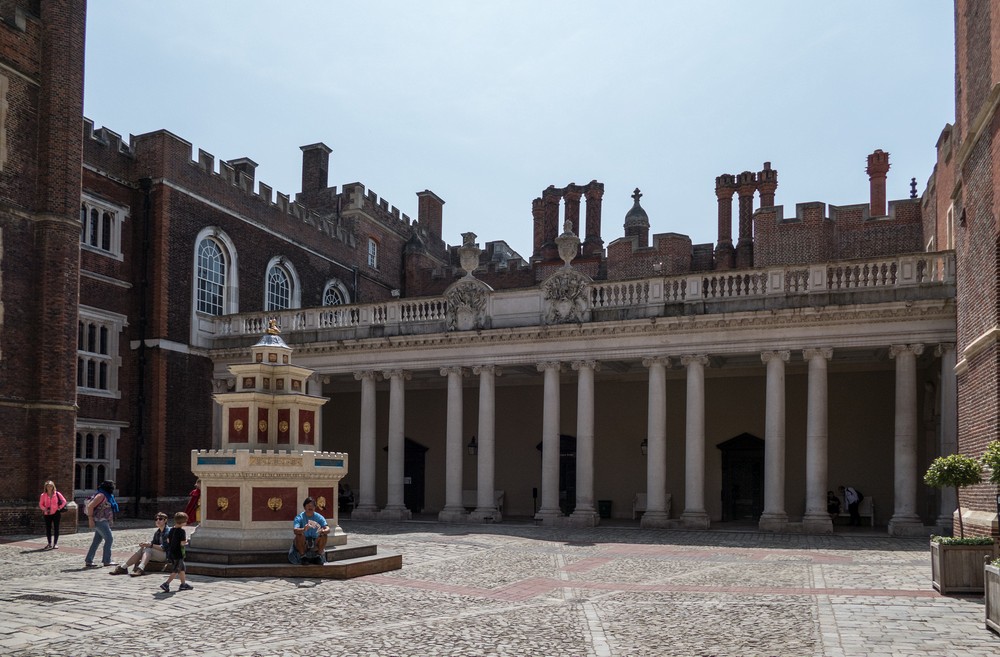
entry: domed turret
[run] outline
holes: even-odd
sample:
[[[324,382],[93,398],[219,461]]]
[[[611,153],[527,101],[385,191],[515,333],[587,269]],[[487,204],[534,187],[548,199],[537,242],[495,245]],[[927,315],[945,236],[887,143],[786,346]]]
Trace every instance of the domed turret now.
[[[632,196],[634,202],[633,206],[625,216],[624,227],[624,233],[626,237],[636,236],[638,239],[638,247],[642,248],[648,246],[648,238],[650,225],[648,216],[644,209],[640,206],[641,191],[636,187]]]

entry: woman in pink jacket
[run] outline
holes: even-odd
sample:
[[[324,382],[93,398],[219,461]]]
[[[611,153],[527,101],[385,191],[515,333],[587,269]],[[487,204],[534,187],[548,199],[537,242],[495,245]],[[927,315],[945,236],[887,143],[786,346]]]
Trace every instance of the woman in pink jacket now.
[[[45,549],[58,549],[58,545],[61,511],[65,507],[67,502],[63,495],[57,490],[53,480],[45,481],[39,501],[39,507],[44,514],[46,533],[48,543]]]

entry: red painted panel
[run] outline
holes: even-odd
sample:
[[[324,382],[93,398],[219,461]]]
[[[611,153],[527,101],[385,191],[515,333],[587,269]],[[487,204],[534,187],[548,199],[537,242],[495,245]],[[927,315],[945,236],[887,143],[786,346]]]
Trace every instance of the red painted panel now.
[[[315,411],[299,410],[299,434],[298,441],[300,445],[304,444],[315,445]]]
[[[248,426],[249,414],[249,407],[235,407],[230,409],[229,416],[230,420],[229,431],[229,443],[247,443],[249,440],[249,433],[250,427]]]
[[[290,444],[290,409],[278,409],[278,423],[277,444]]]
[[[301,501],[297,499],[297,489],[293,487],[254,487],[252,494],[252,518],[253,522],[270,521],[292,521],[299,511]],[[291,540],[291,529],[289,525],[289,540]]]
[[[213,520],[240,521],[240,488],[225,486],[208,486],[205,498],[202,502],[202,508],[207,514],[207,518]]]
[[[310,487],[308,490],[309,496],[314,499],[316,506],[316,511],[328,521],[332,522],[334,515],[333,505],[337,503],[337,499],[335,495],[333,487]]]

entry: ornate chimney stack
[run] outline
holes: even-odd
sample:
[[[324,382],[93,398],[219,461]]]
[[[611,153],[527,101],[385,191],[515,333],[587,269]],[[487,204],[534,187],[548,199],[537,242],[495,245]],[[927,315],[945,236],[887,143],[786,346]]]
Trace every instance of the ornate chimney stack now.
[[[603,251],[603,245],[601,219],[602,200],[604,191],[604,184],[593,180],[585,187],[586,207],[586,228],[583,249],[584,256],[591,256],[600,255]]]
[[[543,207],[543,201],[541,197],[532,200],[533,238],[533,257],[541,257],[543,245],[545,241]]]
[[[735,265],[738,269],[753,267],[753,228],[752,224],[753,206],[753,198],[757,188],[757,180],[755,174],[749,171],[743,171],[736,177],[737,193],[739,200],[739,237],[736,249],[736,261]]]
[[[716,178],[716,193],[718,201],[718,241],[716,251],[716,269],[731,269],[734,265],[734,259],[735,253],[732,241],[732,198],[736,191],[736,177],[730,174],[722,174]]]
[[[551,184],[542,194],[543,216],[543,237],[542,256],[544,260],[554,260],[558,258],[558,250],[555,240],[559,233],[559,205],[561,197],[561,190],[558,190]]]
[[[777,170],[771,169],[771,162],[764,162],[762,170],[757,173],[758,190],[760,195],[760,208],[773,207],[775,192],[778,185],[778,174]]]
[[[443,218],[443,206],[445,202],[430,190],[425,190],[417,193],[418,199],[418,223],[423,227],[431,234],[439,238],[442,236]]]
[[[890,168],[889,153],[877,149],[867,157],[867,166],[866,171],[870,179],[870,216],[879,217],[887,215],[886,194],[886,175]]]
[[[564,190],[563,194],[564,206],[564,221],[570,221],[574,234],[581,235],[580,224],[580,200],[582,196],[582,192],[579,186],[574,183],[570,183]]]

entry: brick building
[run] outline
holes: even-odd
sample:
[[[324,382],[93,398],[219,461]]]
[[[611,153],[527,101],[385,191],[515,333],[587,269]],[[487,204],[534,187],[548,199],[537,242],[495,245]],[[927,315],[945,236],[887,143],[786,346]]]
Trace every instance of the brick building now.
[[[974,453],[997,435],[997,241],[995,193],[997,64],[990,59],[1000,3],[957,3],[957,119],[938,139],[939,162],[922,198],[886,200],[889,154],[877,149],[868,156],[869,198],[858,205],[797,204],[793,215],[775,202],[780,177],[772,164],[716,178],[718,240],[704,245],[676,233],[653,233],[638,190],[620,228],[602,216],[603,183],[550,185],[524,209],[533,229],[533,251],[526,259],[502,242],[448,246],[442,239],[444,201],[428,189],[417,193],[415,220],[357,182],[331,186],[331,149],[320,142],[302,147],[301,189],[291,197],[256,179],[253,159],[220,160],[164,129],[126,139],[82,117],[84,0],[17,1],[0,26],[0,88],[7,103],[0,115],[0,445],[14,456],[0,466],[14,486],[0,505],[2,530],[30,526],[41,482],[50,477],[81,498],[105,477],[115,479],[130,510],[169,505],[190,488],[189,451],[217,446],[225,417],[210,399],[213,392],[240,389],[226,368],[243,361],[271,318],[277,321],[299,364],[317,371],[307,391],[330,397],[316,427],[324,448],[351,452],[359,518],[400,518],[419,511],[450,521],[536,514],[543,523],[593,524],[602,511],[624,518],[642,509],[646,526],[704,526],[725,520],[752,520],[765,529],[833,529],[824,511],[826,490],[846,481],[875,501],[870,520],[901,535],[951,523],[952,498],[922,486],[918,477],[934,455],[956,449]],[[976,488],[969,524],[985,532],[995,520],[990,487]],[[252,446],[274,448],[261,437]]]

